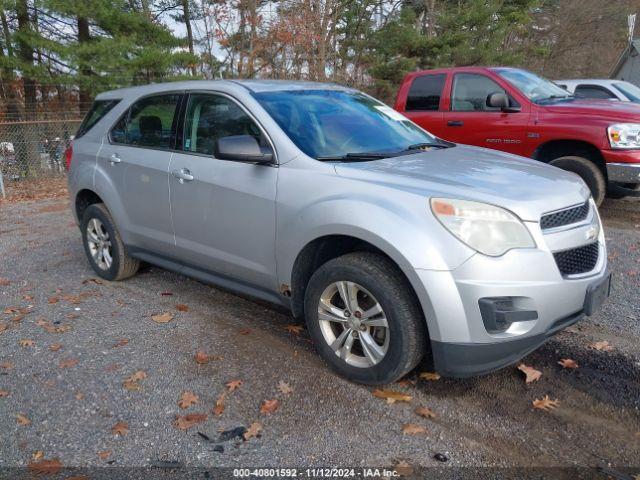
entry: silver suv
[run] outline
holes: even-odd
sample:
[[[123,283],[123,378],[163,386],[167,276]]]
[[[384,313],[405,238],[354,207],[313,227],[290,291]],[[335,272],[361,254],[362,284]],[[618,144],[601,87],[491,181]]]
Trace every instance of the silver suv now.
[[[142,260],[219,286],[289,307],[296,318],[304,318],[317,350],[333,369],[350,379],[367,384],[383,384],[397,380],[417,365],[426,353],[439,374],[460,377],[488,372],[513,363],[543,343],[551,335],[596,310],[609,294],[610,283],[604,237],[598,213],[585,184],[575,175],[538,162],[495,151],[453,144],[436,138],[384,104],[356,90],[328,84],[274,81],[198,81],[150,85],[99,94],[68,153],[70,196],[90,264],[100,277],[119,281],[135,274]]]

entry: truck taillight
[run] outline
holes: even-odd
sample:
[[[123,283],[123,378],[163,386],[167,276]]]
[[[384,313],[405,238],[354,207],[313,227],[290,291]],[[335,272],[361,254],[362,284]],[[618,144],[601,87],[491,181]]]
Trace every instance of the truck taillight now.
[[[71,143],[65,151],[65,161],[66,171],[70,170],[72,160],[73,152],[73,147]]]

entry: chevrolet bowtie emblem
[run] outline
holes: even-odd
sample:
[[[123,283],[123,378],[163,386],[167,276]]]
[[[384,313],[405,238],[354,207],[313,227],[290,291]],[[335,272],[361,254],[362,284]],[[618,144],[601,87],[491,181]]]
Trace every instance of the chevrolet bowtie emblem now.
[[[598,234],[598,230],[597,228],[592,226],[586,232],[586,236],[587,240],[592,240],[596,238]]]

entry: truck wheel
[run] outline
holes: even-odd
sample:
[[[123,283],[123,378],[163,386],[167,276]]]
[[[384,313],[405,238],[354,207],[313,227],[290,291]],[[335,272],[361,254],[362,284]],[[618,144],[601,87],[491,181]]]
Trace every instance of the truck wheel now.
[[[551,161],[550,164],[559,168],[578,174],[588,186],[595,202],[599,207],[605,198],[607,187],[604,175],[598,166],[594,163],[586,158],[575,156],[565,156]]]
[[[426,348],[426,330],[421,309],[407,281],[390,260],[378,254],[361,252],[344,255],[325,263],[312,276],[305,292],[305,315],[308,330],[317,349],[333,370],[351,380],[366,384],[387,384],[396,381],[415,367],[424,355]]]
[[[91,205],[86,209],[81,222],[81,230],[85,252],[90,263],[97,275],[107,280],[114,281],[122,280],[135,274],[138,270],[140,262],[128,255],[110,214],[105,205],[100,203]]]

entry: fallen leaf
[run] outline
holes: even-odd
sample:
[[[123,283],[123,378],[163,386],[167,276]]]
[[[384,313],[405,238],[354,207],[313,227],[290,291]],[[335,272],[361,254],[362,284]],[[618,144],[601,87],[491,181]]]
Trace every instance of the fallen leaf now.
[[[283,381],[284,380],[280,380],[278,383],[277,388],[282,394],[287,395],[292,394],[293,390],[288,383]]]
[[[77,392],[74,396],[76,400],[83,400],[85,397],[84,393],[80,392]]]
[[[388,404],[392,404],[396,402],[396,401],[401,402],[409,402],[412,400],[412,396],[404,393],[390,390],[384,390],[376,389],[371,393],[376,397],[381,398],[386,400]]]
[[[225,393],[221,393],[223,394],[220,394],[216,401],[215,407],[212,409],[212,413],[217,416],[221,416],[225,409]]]
[[[560,364],[563,368],[570,369],[575,369],[579,368],[579,364],[575,361],[571,359],[562,359],[556,363]]]
[[[55,352],[59,351],[63,346],[62,344],[58,343],[54,343],[49,346],[49,350]]]
[[[198,403],[199,397],[190,391],[186,391],[182,393],[182,394],[178,402],[178,406],[182,409],[185,409],[193,405]]]
[[[409,387],[415,385],[416,381],[415,380],[403,379],[398,381],[397,380],[396,384],[401,387]]]
[[[31,424],[31,422],[24,414],[20,413],[18,413],[17,416],[17,424],[25,426]]]
[[[238,388],[243,384],[243,381],[239,379],[235,379],[230,381],[226,384],[227,389],[231,392],[235,391]]]
[[[12,282],[8,279],[3,277],[0,277],[0,286],[9,286],[11,283]]]
[[[103,281],[99,279],[95,278],[90,278],[82,281],[82,284],[94,283],[100,285],[104,284],[103,283]]]
[[[525,383],[527,384],[531,383],[540,379],[542,375],[542,372],[535,369],[523,363],[520,363],[517,368],[521,371],[526,375]]]
[[[32,453],[32,460],[36,461],[42,459],[44,456],[44,452],[42,451],[36,451]]]
[[[19,341],[19,345],[22,347],[31,347],[35,345],[35,342],[31,339],[22,339]]]
[[[112,453],[112,451],[108,450],[106,451],[102,451],[97,453],[99,457],[99,458],[104,460],[110,457]]]
[[[435,418],[435,414],[432,410],[427,407],[417,407],[415,411],[416,414],[425,418]]]
[[[251,333],[251,330],[248,328],[241,328],[238,333],[241,335],[247,335]]]
[[[143,380],[147,377],[146,372],[139,370],[134,373],[125,379],[123,383],[123,387],[128,390],[132,391],[139,390],[140,386],[139,382]]]
[[[9,326],[10,325],[6,324],[2,323],[4,324],[0,324],[0,333],[4,332],[4,331],[8,330]]]
[[[173,424],[177,428],[182,430],[186,430],[200,423],[204,422],[207,418],[207,414],[203,413],[192,413],[184,416],[177,416]]]
[[[49,300],[46,300],[50,303],[57,303],[61,300],[57,297],[49,297]]]
[[[6,307],[3,311],[4,314],[12,314],[17,313],[19,312],[19,308],[15,307]]]
[[[177,310],[181,312],[187,312],[189,311],[189,307],[187,305],[183,304],[178,304],[175,306],[176,310]]]
[[[205,364],[209,361],[209,357],[206,353],[202,351],[198,351],[195,355],[195,361],[200,364]]]
[[[261,403],[260,412],[263,414],[269,414],[274,412],[278,409],[279,405],[279,401],[276,399],[273,399],[269,400],[264,400],[262,404]]]
[[[30,462],[28,465],[28,469],[32,472],[37,475],[55,475],[61,470],[63,466],[59,459],[55,458],[50,460],[43,460],[36,462]]]
[[[298,335],[303,331],[303,327],[301,325],[297,325],[291,324],[292,325],[288,325],[285,327],[288,332],[295,335]]]
[[[117,422],[111,429],[112,434],[115,435],[123,436],[127,435],[128,431],[128,424],[125,422]]]
[[[534,408],[543,410],[548,411],[556,408],[559,404],[559,400],[551,400],[547,394],[541,399],[535,399],[532,403]]]
[[[9,370],[13,369],[14,365],[13,363],[9,362],[4,362],[0,364],[0,368],[4,369],[5,370]]]
[[[421,372],[419,376],[422,379],[429,381],[436,381],[440,379],[442,377],[436,372]]]
[[[123,339],[125,338],[118,340],[113,346],[112,348],[116,348],[124,346],[128,344],[129,343],[128,339]]]
[[[403,424],[402,429],[403,434],[408,435],[415,435],[422,434],[426,433],[426,429],[424,427],[414,424],[409,423],[407,424]]]
[[[163,324],[169,322],[173,319],[174,315],[172,313],[166,312],[167,313],[152,315],[151,317],[154,322]]]
[[[165,291],[160,293],[161,296],[172,296],[173,294],[174,293],[167,291]]]
[[[9,396],[9,391],[5,390],[0,390],[0,398],[4,398],[8,396]]]
[[[69,368],[73,367],[79,363],[79,360],[74,358],[63,359],[59,364],[59,368]]]
[[[260,434],[262,430],[262,425],[261,423],[256,421],[251,424],[243,435],[243,437],[245,441],[250,439],[251,438],[258,437]]]
[[[34,299],[34,297],[33,296],[29,294],[24,294],[26,295],[23,295],[22,299],[25,300],[30,301]]]
[[[603,341],[595,342],[589,345],[590,348],[600,351],[611,351],[614,349],[613,348],[609,343],[607,340]]]
[[[403,476],[409,476],[413,474],[414,470],[413,466],[411,465],[407,462],[403,460],[395,464],[393,468],[398,475]]]

